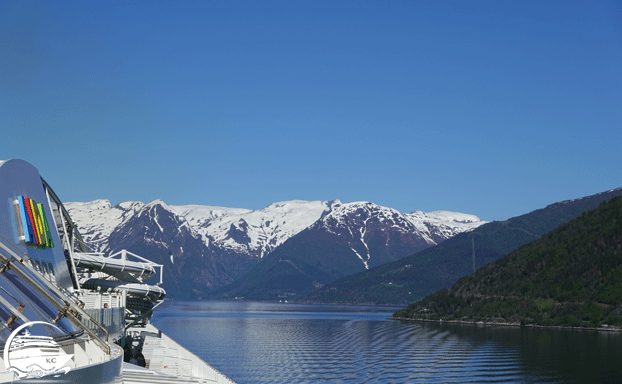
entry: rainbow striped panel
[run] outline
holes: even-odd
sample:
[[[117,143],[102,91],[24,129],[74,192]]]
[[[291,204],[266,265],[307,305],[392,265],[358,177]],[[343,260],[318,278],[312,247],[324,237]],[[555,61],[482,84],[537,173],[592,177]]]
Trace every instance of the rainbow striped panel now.
[[[37,204],[34,200],[21,196],[18,196],[18,201],[21,223],[24,235],[25,241],[27,243],[43,247],[53,247],[54,245],[52,239],[51,233],[43,205],[41,204]]]

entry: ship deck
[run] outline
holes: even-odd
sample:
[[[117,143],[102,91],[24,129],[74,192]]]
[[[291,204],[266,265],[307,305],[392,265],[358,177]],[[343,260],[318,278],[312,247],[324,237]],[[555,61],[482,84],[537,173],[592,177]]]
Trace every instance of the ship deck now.
[[[143,338],[142,352],[147,363],[146,369],[126,362],[123,366],[123,384],[146,383],[203,383],[226,384],[235,384],[233,381],[179,344],[151,324],[147,324],[143,329],[138,327],[128,329],[128,334],[134,334]]]

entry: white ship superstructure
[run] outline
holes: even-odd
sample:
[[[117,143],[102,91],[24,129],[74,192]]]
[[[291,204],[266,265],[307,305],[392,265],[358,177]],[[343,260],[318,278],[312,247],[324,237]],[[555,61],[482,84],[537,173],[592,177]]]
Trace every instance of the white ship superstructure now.
[[[166,292],[159,286],[162,282],[162,266],[143,257],[124,250],[111,255],[90,252],[60,200],[31,164],[15,159],[0,162],[0,343],[3,347],[0,362],[0,382],[18,382],[25,378],[43,376],[44,382],[96,383],[212,383],[227,384],[233,382],[148,323],[154,310],[164,299]],[[145,368],[124,362],[124,350],[126,355],[141,351],[146,359]]]

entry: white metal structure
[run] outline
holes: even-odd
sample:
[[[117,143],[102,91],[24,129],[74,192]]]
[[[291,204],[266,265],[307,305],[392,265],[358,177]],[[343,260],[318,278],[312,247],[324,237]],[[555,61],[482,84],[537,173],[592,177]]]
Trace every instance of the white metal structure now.
[[[128,336],[126,328],[138,325],[147,326],[154,309],[164,299],[165,291],[159,286],[162,282],[162,266],[127,251],[122,251],[107,257],[89,252],[88,248],[58,197],[30,163],[20,160],[0,161],[0,345],[10,354],[13,349],[11,342],[20,331],[35,324],[46,324],[44,338],[52,340],[67,355],[72,355],[67,372],[59,376],[44,376],[43,382],[97,383],[103,384],[136,383],[198,383],[233,384],[226,377],[152,327],[147,334],[132,328],[130,340],[140,343],[141,347],[158,344],[168,352],[158,358],[149,351],[147,363],[160,370],[138,368],[123,362],[123,349],[114,342],[123,345]],[[0,382],[19,382],[17,373],[0,358]],[[145,280],[159,273],[159,281],[152,285],[145,284]],[[163,372],[170,366],[184,366],[183,371]]]

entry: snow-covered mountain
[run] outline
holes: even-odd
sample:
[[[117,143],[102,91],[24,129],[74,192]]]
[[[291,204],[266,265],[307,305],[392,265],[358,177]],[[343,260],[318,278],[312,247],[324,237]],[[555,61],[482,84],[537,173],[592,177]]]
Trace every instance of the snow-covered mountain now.
[[[107,200],[95,200],[87,203],[71,202],[64,204],[72,218],[77,224],[84,239],[93,246],[93,250],[101,252],[109,251],[108,238],[115,229],[138,213],[157,205],[178,216],[202,239],[206,246],[214,245],[227,250],[259,257],[268,253],[289,238],[317,221],[323,213],[330,210],[335,201],[307,201],[297,200],[274,203],[265,208],[257,210],[196,205],[170,206],[160,200],[156,200],[146,205],[142,202],[128,201],[114,206]],[[158,216],[153,216],[154,223],[158,226]]]
[[[196,232],[201,235],[206,244],[212,242],[225,249],[255,256],[262,257],[273,250],[289,238],[317,221],[323,213],[330,210],[335,201],[310,201],[294,200],[274,203],[263,209],[255,210],[194,205],[178,206],[169,206],[173,211],[185,218]]]
[[[442,211],[427,213],[418,211],[406,214],[368,202],[342,203],[338,200],[328,201],[305,201],[297,200],[274,203],[260,210],[195,205],[171,206],[158,199],[149,203],[131,201],[112,206],[108,200],[97,200],[85,203],[64,203],[86,242],[91,244],[91,250],[108,253],[124,248],[165,265],[167,288],[171,296],[199,294],[232,282],[258,262],[294,236],[306,229],[323,228],[319,233],[331,233],[339,238],[340,245],[349,248],[358,258],[357,262],[364,268],[406,256],[414,249],[424,249],[462,232],[470,230],[484,223],[472,215]]]
[[[73,221],[76,223],[84,240],[92,251],[102,252],[108,248],[108,242],[110,234],[122,223],[128,221],[135,213],[144,208],[145,204],[141,202],[129,201],[121,203],[116,206],[112,206],[109,200],[101,199],[88,202],[73,202],[63,203]]]
[[[369,202],[355,202],[342,204],[340,200],[324,201],[308,201],[296,200],[274,203],[260,210],[198,205],[186,205],[178,206],[166,205],[162,200],[156,200],[148,204],[136,201],[127,201],[114,206],[107,200],[101,199],[88,202],[69,202],[64,204],[72,218],[78,226],[84,239],[92,246],[93,250],[102,252],[110,250],[108,240],[111,233],[122,223],[127,221],[140,211],[159,205],[184,219],[191,230],[200,237],[207,247],[211,243],[228,250],[259,257],[263,257],[292,236],[313,224],[321,218],[324,226],[328,228],[334,224],[336,228],[347,226],[365,224],[366,220],[359,222],[352,222],[352,213],[359,217],[362,212],[367,212],[367,221],[371,217],[376,217],[379,225],[398,227],[407,232],[417,233],[429,244],[434,245],[459,233],[471,230],[485,223],[475,215],[445,211],[401,213],[391,208],[379,206]],[[158,219],[156,215],[153,219],[158,226]]]
[[[393,246],[403,247],[407,244],[412,244],[417,248],[424,248],[435,245],[462,232],[471,230],[485,223],[474,215],[445,211],[436,211],[428,213],[417,211],[407,214],[403,214],[394,209],[377,205],[370,202],[353,202],[344,204],[338,203],[334,204],[331,210],[325,213],[320,220],[315,223],[313,227],[321,227],[330,233],[338,235],[342,238],[349,238],[348,243],[351,249],[368,270],[372,255],[367,241],[375,234],[383,238],[384,244],[380,247],[387,249]]]
[[[395,261],[435,245],[459,233],[475,228],[483,223],[476,216],[444,211],[428,213],[418,212],[403,214],[396,210],[367,202],[342,203],[335,200],[319,219],[268,254],[242,278],[213,293],[213,298],[230,298],[241,297],[252,300],[294,300],[326,284],[346,276],[361,272],[388,262]]]

